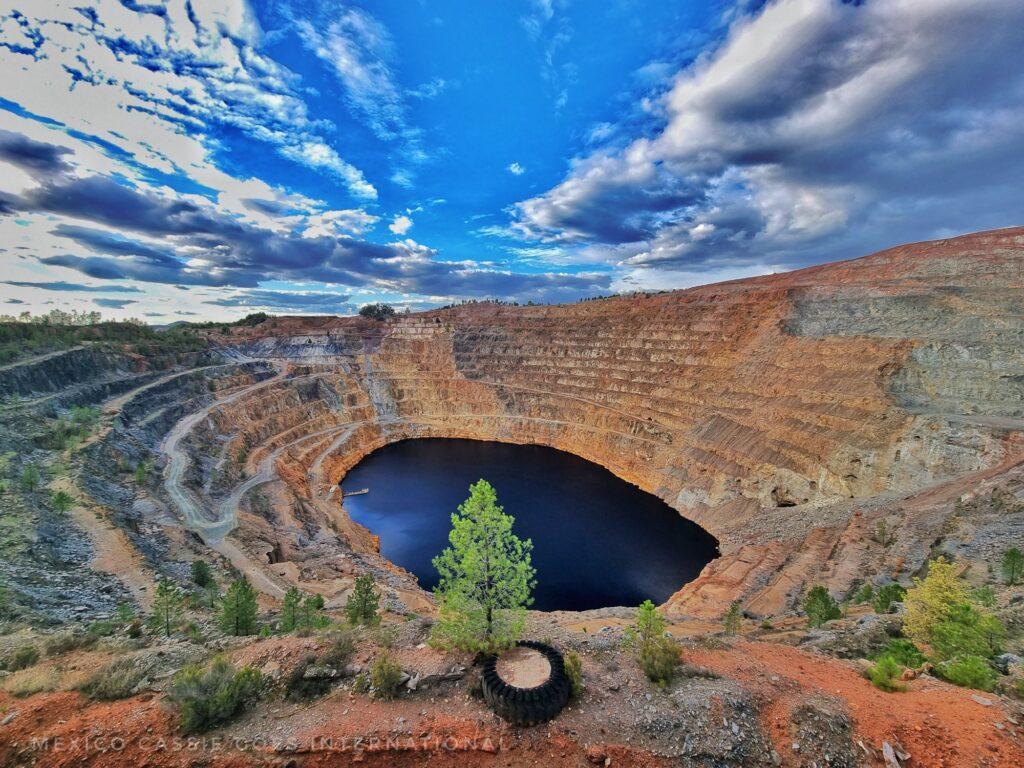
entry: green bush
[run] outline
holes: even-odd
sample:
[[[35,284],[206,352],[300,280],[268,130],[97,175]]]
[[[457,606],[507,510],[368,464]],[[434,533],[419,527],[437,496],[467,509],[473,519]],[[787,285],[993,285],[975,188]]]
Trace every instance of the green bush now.
[[[806,594],[803,606],[808,619],[809,627],[819,627],[828,621],[841,618],[842,613],[838,604],[831,596],[823,585],[811,588]]]
[[[8,670],[13,671],[23,670],[34,665],[39,661],[40,655],[39,649],[33,645],[26,645],[17,649],[8,659],[6,665]]]
[[[250,703],[258,698],[264,686],[263,676],[259,671],[251,667],[236,669],[226,658],[218,657],[206,668],[194,665],[187,666],[175,676],[169,691],[169,698],[179,709],[183,731],[187,733],[203,732],[229,720]]]
[[[994,687],[997,679],[997,674],[985,660],[979,656],[969,655],[936,666],[937,673],[943,678],[956,685],[990,692]]]
[[[853,595],[851,600],[856,604],[863,604],[872,602],[874,598],[874,587],[869,583],[865,583],[860,585]]]
[[[971,590],[970,595],[970,600],[977,605],[987,608],[995,608],[997,603],[995,591],[991,586],[985,585]]]
[[[902,667],[892,656],[882,655],[868,671],[868,676],[873,685],[882,690],[891,692],[904,689],[898,680],[902,671]]]
[[[894,603],[902,602],[906,594],[906,589],[901,585],[897,583],[891,583],[883,586],[878,589],[873,601],[873,607],[876,613],[882,614],[889,613]]]
[[[890,657],[897,663],[904,667],[915,668],[920,667],[926,660],[924,656],[914,643],[910,640],[905,638],[891,639],[886,647],[874,657],[877,659],[886,656]]]
[[[632,650],[639,665],[649,680],[660,686],[667,686],[674,677],[680,662],[681,650],[675,640],[666,635],[666,625],[664,619],[650,600],[646,600],[637,610],[635,624],[626,629],[625,644]]]
[[[191,566],[191,574],[192,580],[195,584],[204,589],[214,582],[210,567],[204,560],[194,560]]]
[[[729,608],[725,614],[723,620],[724,632],[729,635],[737,635],[741,626],[742,614],[739,602],[734,602],[731,603]]]
[[[1009,585],[1015,585],[1024,573],[1024,554],[1018,547],[1013,547],[1004,552],[1001,562],[1004,580]]]
[[[966,603],[950,605],[947,616],[933,625],[930,631],[930,643],[938,660],[948,660],[964,656],[975,656],[990,658],[1000,652],[1002,642],[1005,637],[1005,629],[1000,621],[992,615]]]
[[[116,660],[95,672],[79,686],[79,690],[91,699],[102,700],[114,700],[126,698],[133,695],[135,689],[144,678],[144,674],[133,658],[123,658]]]
[[[570,651],[564,656],[564,663],[565,671],[571,683],[572,688],[571,695],[573,699],[578,699],[582,693],[584,688],[582,678],[582,665],[580,657],[577,653]]]
[[[395,660],[387,649],[380,653],[371,666],[370,675],[370,680],[376,699],[391,700],[397,696],[401,683],[402,668]]]

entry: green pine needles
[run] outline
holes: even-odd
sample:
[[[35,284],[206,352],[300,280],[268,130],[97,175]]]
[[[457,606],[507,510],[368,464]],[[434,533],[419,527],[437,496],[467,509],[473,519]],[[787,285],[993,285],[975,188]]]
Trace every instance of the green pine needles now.
[[[531,563],[532,541],[519,539],[513,532],[514,518],[506,514],[498,504],[495,489],[483,479],[470,486],[470,496],[452,516],[452,529],[449,536],[450,545],[433,562],[441,577],[435,591],[440,600],[440,613],[432,635],[432,643],[439,647],[479,652],[494,653],[511,646],[520,638],[525,628],[525,609],[531,604],[536,572]]]
[[[257,622],[258,606],[255,590],[243,576],[231,584],[226,593],[221,605],[220,626],[225,633],[234,636],[243,636],[256,634],[258,630]]]

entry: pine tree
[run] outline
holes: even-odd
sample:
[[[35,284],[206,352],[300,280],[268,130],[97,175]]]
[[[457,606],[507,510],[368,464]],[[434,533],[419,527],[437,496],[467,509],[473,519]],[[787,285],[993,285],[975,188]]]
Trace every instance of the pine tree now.
[[[298,613],[301,601],[301,594],[297,587],[292,586],[287,590],[283,601],[280,622],[280,628],[282,632],[290,632],[295,630],[298,625]]]
[[[809,627],[819,627],[829,620],[841,618],[842,612],[837,602],[831,596],[823,585],[811,588],[807,593],[804,600],[804,610],[808,618]]]
[[[150,620],[151,627],[169,637],[180,625],[183,613],[184,596],[175,584],[167,579],[162,579],[158,582],[154,595],[153,610]]]
[[[210,567],[204,560],[196,560],[192,562],[191,571],[191,575],[193,582],[202,588],[206,589],[213,580]]]
[[[21,486],[24,491],[33,492],[37,489],[40,483],[40,475],[39,471],[35,465],[29,464],[23,470],[20,480]]]
[[[726,634],[733,635],[737,634],[740,628],[742,615],[739,602],[732,602],[724,617],[724,630]]]
[[[1009,585],[1016,585],[1024,573],[1024,555],[1019,548],[1013,547],[1004,552],[1002,560],[1002,569],[1005,582]]]
[[[251,635],[257,633],[257,620],[258,606],[255,591],[243,576],[231,584],[224,597],[222,604],[220,622],[221,629],[227,634],[235,636]]]
[[[356,578],[353,591],[344,608],[347,619],[354,626],[363,625],[372,626],[380,623],[379,608],[380,594],[375,590],[373,578],[370,574],[362,574]]]
[[[55,512],[62,514],[70,510],[74,504],[74,498],[65,491],[61,490],[51,494],[51,506]]]
[[[299,627],[303,629],[311,629],[316,627],[321,624],[321,617],[319,612],[324,606],[324,600],[322,596],[318,594],[313,594],[305,597],[302,602],[299,613]]]
[[[498,506],[495,489],[483,479],[470,487],[470,496],[452,516],[452,529],[449,536],[450,546],[432,561],[441,576],[436,591],[441,600],[441,612],[432,638],[437,645],[477,651],[494,652],[511,645],[520,637],[525,626],[525,609],[532,601],[535,571],[531,563],[532,541],[519,539],[512,531],[515,519]]]

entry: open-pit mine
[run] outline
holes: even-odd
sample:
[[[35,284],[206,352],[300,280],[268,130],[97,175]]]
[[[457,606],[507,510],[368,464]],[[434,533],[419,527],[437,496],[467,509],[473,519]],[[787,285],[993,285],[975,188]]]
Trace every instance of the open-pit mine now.
[[[801,600],[818,584],[842,602],[862,584],[909,584],[942,554],[975,586],[986,583],[1005,548],[1024,540],[1024,229],[1008,229],[894,248],[856,260],[679,291],[625,295],[550,307],[476,303],[376,320],[358,317],[271,317],[255,324],[204,325],[189,331],[202,343],[177,353],[90,341],[0,367],[1,435],[9,488],[3,495],[2,577],[16,609],[15,626],[58,627],[111,619],[121,604],[143,615],[152,608],[159,579],[188,582],[193,561],[204,558],[222,584],[240,573],[256,589],[262,613],[275,613],[290,587],[322,597],[324,612],[341,612],[360,573],[372,575],[405,672],[434,686],[413,686],[394,702],[377,702],[342,686],[314,707],[271,701],[246,714],[228,733],[298,739],[295,750],[258,744],[206,753],[207,765],[327,765],[331,756],[412,765],[422,751],[397,747],[340,753],[309,747],[313,735],[487,735],[502,747],[430,754],[465,765],[524,759],[567,765],[1024,765],[1019,702],[997,691],[981,695],[922,674],[901,694],[873,689],[856,665],[891,619],[854,606],[831,628],[807,629]],[[719,552],[693,580],[677,583],[659,607],[672,633],[683,640],[688,677],[674,688],[650,690],[618,647],[636,605],[529,613],[530,636],[580,650],[586,687],[583,698],[540,732],[504,725],[458,682],[474,659],[450,657],[425,644],[437,602],[413,574],[382,557],[378,536],[351,518],[339,490],[349,471],[384,445],[419,438],[450,438],[546,446],[586,459],[661,501],[715,538]],[[29,737],[118,724],[123,736],[168,729],[158,673],[134,700],[90,703],[61,682],[49,693],[0,700],[0,764],[62,764],[56,751],[30,752]],[[176,667],[219,650],[280,677],[317,646],[315,635],[171,642],[165,654]],[[85,406],[98,410],[95,426],[79,444],[56,450],[45,442],[56,421]],[[1005,650],[1021,650],[1021,593],[999,586],[996,601],[1009,632]],[[63,664],[56,674],[74,677],[113,654],[100,645]],[[181,766],[197,756],[168,750],[124,760]],[[75,500],[66,514],[51,510],[41,494],[63,489]],[[737,603],[741,611],[739,637],[721,635],[723,617]],[[27,465],[39,466],[42,490],[16,488]]]

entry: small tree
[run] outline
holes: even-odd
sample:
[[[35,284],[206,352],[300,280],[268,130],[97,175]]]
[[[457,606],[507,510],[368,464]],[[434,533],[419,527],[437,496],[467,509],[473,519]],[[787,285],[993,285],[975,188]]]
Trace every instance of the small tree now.
[[[290,632],[295,630],[298,625],[298,614],[302,597],[300,592],[297,587],[292,586],[287,591],[283,599],[280,622],[280,628],[282,632]]]
[[[229,635],[238,636],[252,635],[257,632],[257,620],[258,606],[255,591],[244,576],[231,584],[224,597],[221,609],[220,624],[222,631]]]
[[[363,625],[372,626],[380,622],[379,608],[380,594],[375,590],[372,576],[368,573],[357,576],[352,593],[346,603],[344,610],[349,623],[355,626]]]
[[[880,587],[872,602],[874,610],[881,615],[890,612],[894,603],[903,602],[907,590],[901,585],[894,582]]]
[[[1004,580],[1008,585],[1016,585],[1024,574],[1024,553],[1016,546],[1005,551],[1002,558],[1002,568]]]
[[[930,645],[932,628],[938,623],[947,618],[954,606],[969,603],[969,589],[966,583],[957,576],[955,566],[941,557],[929,563],[927,575],[924,579],[915,578],[913,587],[907,591],[904,600],[907,611],[904,621],[903,632],[919,645]]]
[[[884,518],[877,521],[872,539],[884,547],[889,547],[895,540],[895,532],[889,529],[887,522]]]
[[[724,616],[724,630],[727,635],[736,635],[739,631],[741,624],[742,615],[739,602],[733,601]]]
[[[23,470],[21,475],[20,482],[22,489],[27,492],[33,492],[38,489],[41,480],[39,471],[34,464],[29,464]]]
[[[157,631],[169,636],[179,627],[182,618],[184,597],[176,585],[168,579],[161,579],[158,583],[154,595],[154,599],[150,624]]]
[[[137,464],[134,473],[134,477],[136,484],[140,486],[144,485],[148,477],[151,467],[150,463],[146,459]]]
[[[470,496],[452,516],[451,545],[432,561],[441,576],[436,592],[441,599],[441,612],[434,629],[433,640],[437,645],[492,653],[510,646],[520,637],[525,625],[525,609],[532,601],[535,571],[531,563],[532,541],[519,539],[512,531],[515,519],[498,506],[495,489],[483,479],[470,487]]]
[[[626,629],[625,645],[632,650],[637,661],[649,680],[661,686],[669,684],[674,676],[680,660],[680,648],[674,640],[666,635],[666,624],[664,619],[658,612],[652,601],[647,600],[638,607],[634,625]]]
[[[806,594],[803,607],[808,619],[809,627],[819,627],[828,621],[840,618],[842,613],[838,604],[831,596],[823,585],[811,588]]]
[[[201,588],[206,589],[213,581],[212,573],[209,565],[203,560],[194,560],[191,566],[191,575],[193,582]]]
[[[51,494],[51,506],[56,513],[63,514],[70,510],[74,504],[74,498],[65,491],[61,490]]]
[[[360,316],[380,321],[385,321],[395,316],[395,311],[392,306],[384,303],[374,303],[362,306],[359,311]]]
[[[312,629],[320,626],[327,621],[320,613],[325,604],[324,598],[318,594],[308,595],[303,599],[300,607],[298,619],[300,628],[305,629]]]

